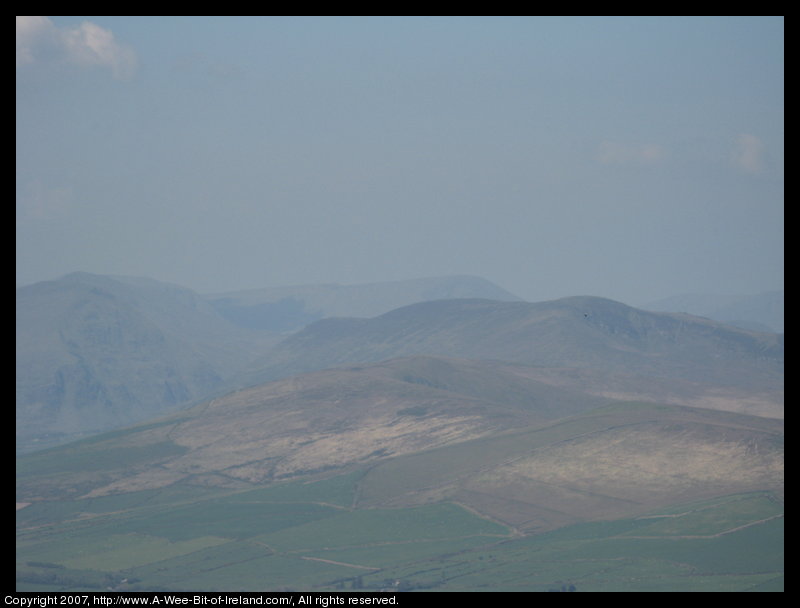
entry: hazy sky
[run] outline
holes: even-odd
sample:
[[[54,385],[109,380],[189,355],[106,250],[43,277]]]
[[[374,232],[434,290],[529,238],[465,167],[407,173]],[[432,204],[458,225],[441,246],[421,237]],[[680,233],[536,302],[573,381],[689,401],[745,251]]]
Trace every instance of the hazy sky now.
[[[628,18],[440,17],[244,18],[212,17],[16,17],[16,261],[18,286],[76,271],[147,276],[207,292],[304,283],[357,283],[457,274],[480,275],[530,301],[574,295],[601,295],[634,305],[681,293],[747,294],[783,288],[784,168],[784,20],[780,17]]]

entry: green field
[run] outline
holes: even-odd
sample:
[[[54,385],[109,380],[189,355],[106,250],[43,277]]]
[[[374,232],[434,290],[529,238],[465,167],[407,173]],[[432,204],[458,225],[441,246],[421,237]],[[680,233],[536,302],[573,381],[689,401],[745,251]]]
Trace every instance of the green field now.
[[[36,503],[17,511],[17,590],[117,590],[224,591],[378,589],[454,591],[748,591],[783,591],[783,501],[769,492],[752,492],[663,509],[638,518],[578,524],[541,534],[522,536],[451,501],[405,508],[353,508],[363,473],[356,472],[312,482],[295,482],[244,491],[179,486],[93,499]]]

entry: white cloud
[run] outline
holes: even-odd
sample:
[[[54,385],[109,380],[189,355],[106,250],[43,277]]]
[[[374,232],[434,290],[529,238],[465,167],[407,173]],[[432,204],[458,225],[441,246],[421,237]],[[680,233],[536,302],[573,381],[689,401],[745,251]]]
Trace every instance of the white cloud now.
[[[608,141],[604,141],[599,146],[596,157],[601,164],[612,165],[650,165],[655,164],[663,160],[665,156],[665,151],[661,145],[650,143],[636,144]]]
[[[46,53],[52,42],[57,39],[58,33],[51,21],[45,17],[39,16],[16,16],[16,67],[33,63],[37,54]]]
[[[738,136],[731,155],[731,160],[734,166],[747,173],[754,174],[759,174],[763,173],[766,167],[765,160],[765,147],[762,141],[756,136],[744,133]]]
[[[119,43],[112,32],[93,23],[86,21],[77,26],[58,29],[48,17],[36,16],[16,16],[16,68],[38,63],[64,62],[79,66],[109,68],[115,78],[126,79],[132,77],[137,65],[136,54],[129,46]]]

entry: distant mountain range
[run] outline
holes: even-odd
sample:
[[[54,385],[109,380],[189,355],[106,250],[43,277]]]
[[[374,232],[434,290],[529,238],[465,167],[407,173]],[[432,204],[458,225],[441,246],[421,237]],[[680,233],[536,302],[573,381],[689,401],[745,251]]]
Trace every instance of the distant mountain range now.
[[[204,296],[222,316],[236,324],[246,328],[261,329],[282,333],[297,331],[312,322],[323,318],[340,317],[374,317],[400,307],[415,303],[442,299],[479,298],[503,301],[520,301],[518,297],[482,278],[464,275],[351,285],[326,284],[318,285],[304,285],[258,289]]]
[[[382,313],[401,305],[433,298],[458,297],[516,298],[485,280],[472,277],[448,277],[352,286],[321,285],[257,290],[214,296],[202,296],[186,288],[143,278],[98,275],[82,272],[16,289],[16,417],[18,450],[45,446],[147,419],[229,390],[231,381],[258,356],[262,356],[284,335],[322,317]]]
[[[584,392],[646,396],[655,400],[654,387],[671,386],[658,394],[670,403],[707,404],[773,416],[782,405],[783,336],[748,331],[687,315],[650,313],[602,298],[578,297],[530,304],[485,280],[467,275],[349,286],[324,285],[277,288],[204,296],[185,288],[146,279],[74,273],[61,279],[19,288],[16,295],[16,411],[18,448],[24,451],[141,421],[222,395],[231,390],[330,367],[421,355],[474,360],[494,360],[549,369],[550,383],[569,384],[556,368],[574,369],[572,381]],[[649,377],[647,390],[641,379]]]
[[[475,299],[443,300],[410,305],[371,319],[323,319],[286,338],[255,364],[242,384],[251,384],[345,364],[373,362],[412,355],[430,355],[511,362],[544,368],[566,368],[595,371],[608,377],[617,374],[763,392],[782,391],[783,373],[783,336],[753,332],[685,314],[645,312],[614,301],[595,297],[574,297],[538,303],[509,302]]]

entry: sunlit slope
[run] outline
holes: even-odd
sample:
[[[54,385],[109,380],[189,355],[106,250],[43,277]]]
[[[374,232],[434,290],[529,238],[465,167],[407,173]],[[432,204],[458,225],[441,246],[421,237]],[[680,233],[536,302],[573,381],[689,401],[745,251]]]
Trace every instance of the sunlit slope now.
[[[775,591],[783,588],[783,504],[781,492],[755,491],[666,506],[631,517],[589,521],[529,535],[454,501],[403,507],[357,506],[359,493],[364,487],[363,471],[315,480],[306,479],[248,490],[209,489],[182,483],[160,489],[83,499],[39,502],[17,510],[16,588],[20,591],[152,590],[189,591],[385,590],[498,591]]]
[[[601,405],[607,399],[543,382],[529,375],[525,366],[415,356],[366,366],[326,370],[297,376],[235,392],[176,414],[172,417],[18,459],[18,488],[25,497],[51,496],[67,490],[72,495],[129,491],[163,486],[182,481],[215,486],[236,486],[269,482],[315,472],[363,464],[533,424],[539,424]]]
[[[329,410],[312,423],[300,423],[293,409],[264,408],[263,402],[249,402],[242,394],[244,414],[235,417],[230,407],[213,413],[214,403],[195,416],[144,426],[24,457],[17,461],[17,502],[86,498],[165,488],[178,484],[238,490],[275,482],[368,467],[360,486],[356,505],[402,507],[450,500],[524,531],[550,529],[580,521],[630,516],[671,503],[752,490],[783,491],[783,421],[704,409],[636,403],[607,406],[555,422],[523,425],[524,418],[513,412],[494,418],[482,415],[486,402],[440,395],[423,407],[413,385],[409,402],[392,401],[380,412],[371,400],[360,405],[343,391],[341,404],[324,403]],[[341,416],[343,407],[353,417]]]
[[[658,506],[738,492],[766,489],[782,492],[784,475],[783,421],[701,409],[630,403],[605,407],[543,427],[515,431],[392,460],[373,467],[361,482],[359,505],[407,505],[452,499],[520,529],[541,531],[580,521],[618,518],[638,514]]]

